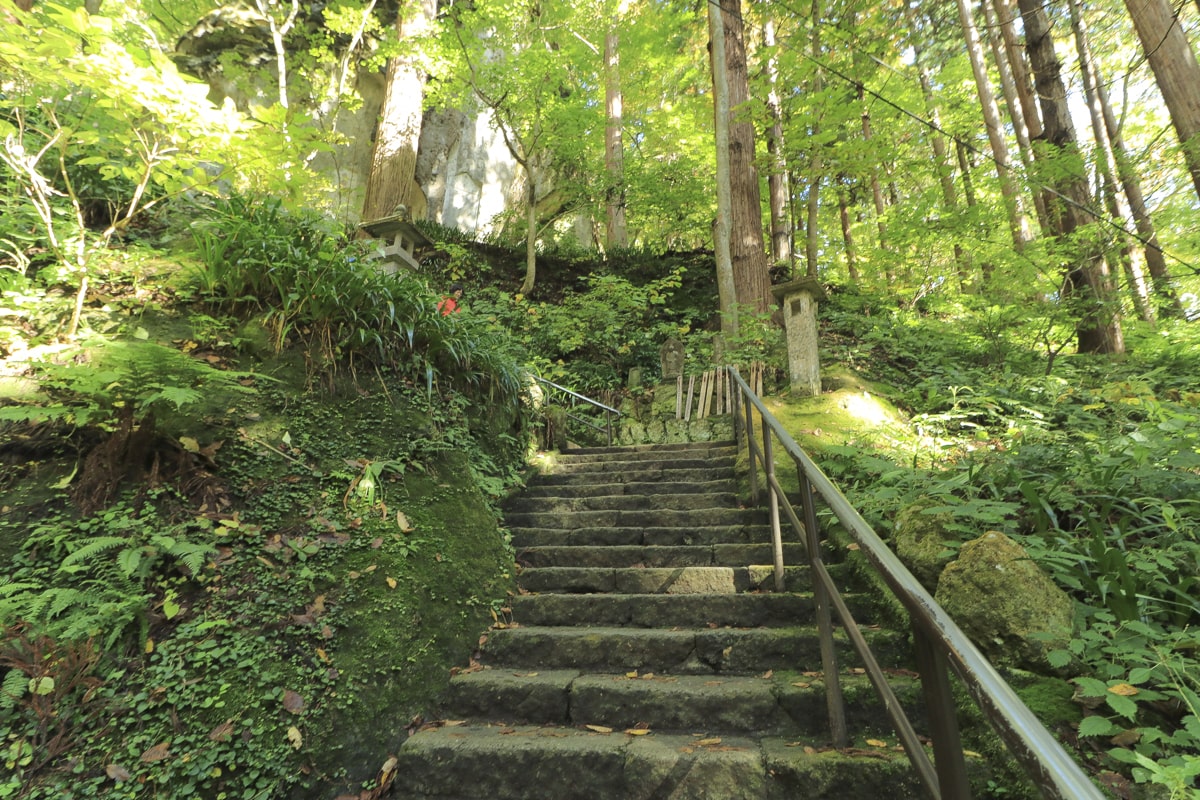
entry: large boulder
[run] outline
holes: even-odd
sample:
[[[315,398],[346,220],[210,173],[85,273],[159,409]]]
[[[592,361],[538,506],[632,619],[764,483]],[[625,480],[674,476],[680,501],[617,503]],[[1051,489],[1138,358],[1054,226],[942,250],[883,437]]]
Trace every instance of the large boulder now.
[[[1042,671],[1047,669],[1046,652],[1066,646],[1073,631],[1074,603],[1030,558],[1022,547],[1002,533],[992,531],[963,545],[957,559],[946,566],[940,577],[935,598],[993,663]]]
[[[905,507],[897,514],[890,542],[893,550],[903,563],[931,593],[936,590],[940,574],[951,558],[945,541],[954,537],[947,532],[947,527],[952,518],[948,513],[927,514],[935,501],[926,499]]]

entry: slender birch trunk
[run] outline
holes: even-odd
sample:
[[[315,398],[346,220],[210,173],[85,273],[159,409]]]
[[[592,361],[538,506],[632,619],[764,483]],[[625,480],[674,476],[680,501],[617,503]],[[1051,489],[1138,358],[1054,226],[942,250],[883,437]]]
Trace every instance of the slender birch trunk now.
[[[990,82],[976,25],[970,8],[965,0],[957,0],[958,10],[991,148],[1004,201],[1014,248],[1019,252],[1024,250],[1031,237],[1021,195],[1011,175],[1008,146],[1005,140],[999,112]]]

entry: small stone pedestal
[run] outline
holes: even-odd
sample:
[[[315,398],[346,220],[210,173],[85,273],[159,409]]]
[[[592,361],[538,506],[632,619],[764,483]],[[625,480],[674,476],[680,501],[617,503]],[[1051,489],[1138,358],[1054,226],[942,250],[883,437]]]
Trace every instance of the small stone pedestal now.
[[[821,385],[818,353],[817,320],[818,303],[826,297],[823,288],[815,278],[805,277],[772,287],[772,292],[783,309],[787,342],[791,393],[800,396],[815,396],[821,393]]]

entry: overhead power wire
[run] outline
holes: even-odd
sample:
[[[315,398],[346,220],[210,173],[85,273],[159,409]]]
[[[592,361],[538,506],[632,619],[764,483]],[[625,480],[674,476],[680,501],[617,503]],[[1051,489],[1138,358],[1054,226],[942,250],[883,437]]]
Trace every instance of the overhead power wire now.
[[[857,79],[786,42],[777,42],[777,46],[805,60],[904,116],[966,148],[971,152],[1003,169],[1014,170],[1013,166],[997,158],[995,154],[982,150],[969,141],[947,131],[932,121],[904,107]],[[1046,192],[1124,236],[1132,238],[1147,248],[1154,250],[1195,274],[1200,274],[1200,266],[1185,260],[1139,234],[1135,231],[1131,231],[1104,214],[1063,194],[1053,187],[1025,174],[1025,179],[1032,188]],[[838,37],[849,48],[893,72],[898,70],[869,53],[864,53],[853,40]],[[794,8],[784,3],[778,5],[799,19],[804,16]],[[719,8],[722,14],[731,13],[721,7],[719,0],[706,0],[707,4]],[[744,29],[752,26],[742,13],[738,15]],[[840,29],[833,26],[823,25],[824,30],[834,30],[840,33]]]

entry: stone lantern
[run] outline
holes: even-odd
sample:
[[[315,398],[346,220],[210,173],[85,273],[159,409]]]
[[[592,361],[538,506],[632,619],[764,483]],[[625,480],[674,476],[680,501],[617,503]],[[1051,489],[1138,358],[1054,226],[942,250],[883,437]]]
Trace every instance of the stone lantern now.
[[[821,393],[821,385],[818,352],[817,317],[818,303],[826,297],[825,293],[817,278],[803,277],[771,288],[783,311],[787,343],[791,392],[798,396],[815,396]]]

